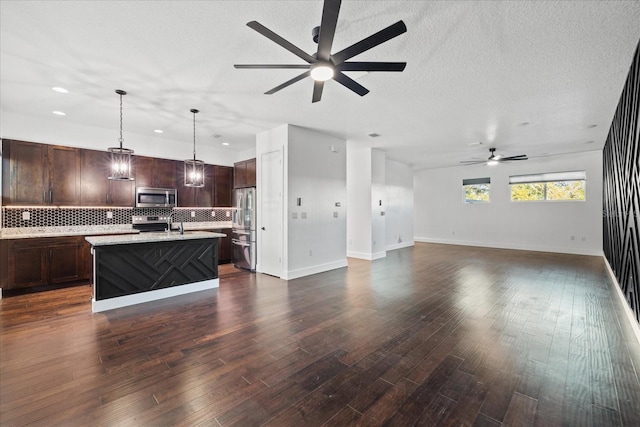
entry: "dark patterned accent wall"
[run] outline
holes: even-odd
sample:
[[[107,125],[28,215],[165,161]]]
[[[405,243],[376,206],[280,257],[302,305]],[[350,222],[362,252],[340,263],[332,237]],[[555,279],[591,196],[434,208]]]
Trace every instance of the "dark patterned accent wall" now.
[[[603,243],[605,255],[617,279],[629,305],[635,314],[636,320],[640,321],[640,189],[639,142],[640,128],[639,123],[640,101],[640,43],[634,57],[603,151],[603,174],[604,178],[603,193]]]

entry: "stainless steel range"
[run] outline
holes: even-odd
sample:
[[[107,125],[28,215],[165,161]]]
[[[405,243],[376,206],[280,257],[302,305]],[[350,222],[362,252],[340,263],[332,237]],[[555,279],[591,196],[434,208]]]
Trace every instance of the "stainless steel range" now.
[[[165,216],[132,216],[132,228],[141,232],[149,232],[166,231],[169,226],[169,218],[172,214],[169,214]]]

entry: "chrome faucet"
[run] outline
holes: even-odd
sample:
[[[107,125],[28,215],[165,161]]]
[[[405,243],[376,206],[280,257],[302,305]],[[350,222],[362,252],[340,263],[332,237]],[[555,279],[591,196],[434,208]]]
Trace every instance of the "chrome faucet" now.
[[[172,223],[171,219],[172,215],[178,213],[177,211],[173,211],[168,215],[167,220],[167,228],[166,232],[171,232],[172,228]],[[184,227],[183,222],[181,219],[179,230],[180,234],[184,234]]]

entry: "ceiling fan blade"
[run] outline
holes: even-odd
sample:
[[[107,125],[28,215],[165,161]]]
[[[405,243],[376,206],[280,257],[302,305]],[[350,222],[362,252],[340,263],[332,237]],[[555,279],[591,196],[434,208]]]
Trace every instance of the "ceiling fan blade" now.
[[[278,44],[302,59],[311,64],[316,62],[316,59],[299,48],[275,33],[256,21],[250,21],[246,25]]]
[[[476,161],[461,161],[460,163],[467,165],[479,164],[486,163],[486,160],[478,160]]]
[[[338,16],[341,4],[341,0],[325,0],[324,4],[322,18],[318,38],[318,42],[317,59],[329,62],[331,55],[331,49],[336,29]]]
[[[363,96],[367,94],[369,90],[341,72],[337,72],[333,79],[344,86],[358,94],[358,95]]]
[[[335,68],[338,70],[343,71],[361,71],[376,72],[380,71],[389,72],[400,72],[404,70],[406,66],[406,62],[344,62]]]
[[[235,69],[309,69],[311,65],[307,65],[301,64],[302,65],[287,64],[234,64]]]
[[[307,71],[299,75],[268,91],[264,93],[266,94],[272,94],[288,86],[309,76],[310,74],[310,70]]]
[[[406,32],[407,30],[406,26],[403,21],[399,21],[382,30],[354,44],[331,56],[332,61],[336,65],[340,64],[349,59],[361,53],[385,42],[393,38]]]
[[[315,81],[314,83],[314,87],[312,99],[312,104],[321,100],[322,93],[323,91],[324,81]]]
[[[528,158],[527,156],[523,154],[524,155],[520,155],[505,157],[503,157],[498,160],[502,161],[506,161],[521,160],[527,160]]]

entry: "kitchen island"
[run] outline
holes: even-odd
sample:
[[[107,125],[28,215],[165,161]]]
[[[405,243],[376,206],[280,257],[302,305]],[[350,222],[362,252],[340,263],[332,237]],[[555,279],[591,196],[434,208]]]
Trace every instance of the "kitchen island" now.
[[[84,239],[92,245],[94,285],[93,289],[92,312],[98,312],[203,290],[217,288],[219,284],[218,273],[218,239],[226,236],[221,233],[198,231],[190,231],[183,234],[176,232],[154,232],[131,235],[99,236],[89,236]]]

